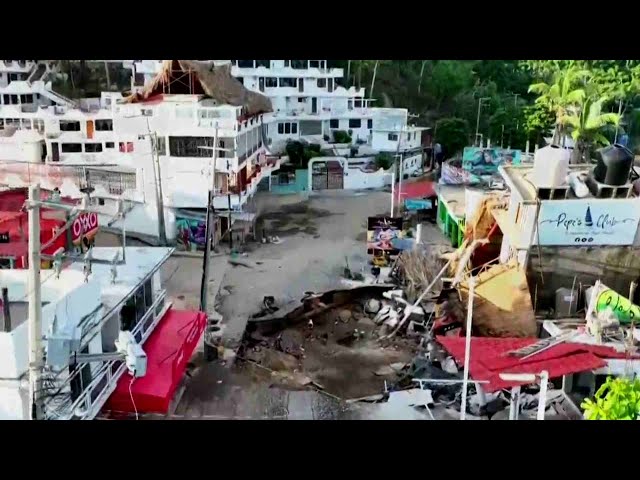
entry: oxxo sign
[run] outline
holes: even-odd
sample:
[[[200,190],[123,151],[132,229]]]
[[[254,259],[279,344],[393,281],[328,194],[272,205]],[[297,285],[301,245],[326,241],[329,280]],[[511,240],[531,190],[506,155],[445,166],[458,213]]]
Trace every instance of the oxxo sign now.
[[[591,199],[587,201],[586,200],[553,200],[541,202],[538,218],[538,236],[540,245],[554,246],[585,245],[632,245],[634,240],[640,219],[640,206],[639,199]]]
[[[83,213],[76,218],[72,225],[72,239],[74,243],[78,243],[84,237],[93,237],[97,231],[98,223],[98,217],[96,213]]]

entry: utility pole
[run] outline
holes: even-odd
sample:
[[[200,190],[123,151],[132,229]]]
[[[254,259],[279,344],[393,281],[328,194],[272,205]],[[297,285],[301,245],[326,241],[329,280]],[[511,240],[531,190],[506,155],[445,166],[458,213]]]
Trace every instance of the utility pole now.
[[[475,140],[477,141],[479,133],[480,118],[482,102],[489,99],[489,97],[483,97],[479,99],[478,108],[476,131]],[[482,145],[480,142],[480,147],[482,147]]]
[[[210,255],[212,243],[215,212],[214,203],[216,183],[216,167],[217,155],[218,133],[218,127],[216,124],[214,135],[213,160],[213,177],[212,186],[208,193],[208,197],[205,236],[205,249],[203,257],[203,270],[201,288],[201,297],[200,308],[203,312],[207,313],[207,302],[209,275]]]
[[[403,159],[400,153],[400,147],[405,129],[405,125],[402,125],[400,130],[400,134],[399,134],[396,153],[396,157],[399,161],[399,168],[398,191],[398,196],[397,207],[398,215],[400,212],[400,206],[402,203],[402,192],[403,168]],[[391,212],[393,217],[393,210],[392,212]]]
[[[231,225],[232,225],[232,217],[231,202],[230,181],[229,179],[231,174],[230,171],[230,165],[228,159],[226,163],[227,175],[227,188],[228,210],[228,228],[230,247],[231,251],[233,251],[233,237]]]
[[[215,208],[214,204],[216,184],[216,168],[218,140],[218,125],[216,124],[214,134],[213,157],[213,175],[212,186],[208,193],[207,211],[205,233],[206,237],[205,244],[205,249],[203,253],[203,269],[201,287],[201,295],[200,310],[208,315],[208,294],[210,258],[214,233],[215,215]],[[213,346],[207,343],[205,335],[204,347],[204,357],[207,362],[214,359],[214,350]]]
[[[29,399],[31,410],[30,415],[32,420],[39,419],[41,412],[41,381],[40,376],[42,348],[42,326],[41,315],[42,311],[41,294],[40,263],[40,207],[38,203],[40,199],[40,184],[29,185],[28,229],[29,237],[28,242],[29,250],[28,265],[29,269],[28,280],[28,327],[29,349]]]
[[[153,175],[156,197],[156,201],[158,220],[158,230],[159,242],[161,246],[166,246],[167,244],[164,210],[163,202],[162,181],[159,157],[157,148],[158,142],[157,132],[152,133],[150,127],[149,120],[147,117],[146,121],[149,139],[151,143],[153,163]]]
[[[153,137],[151,137],[153,150],[154,164],[154,180],[156,183],[156,199],[158,215],[158,223],[160,244],[163,246],[167,245],[163,198],[162,183],[161,170],[157,146],[158,138],[157,133],[153,133]]]

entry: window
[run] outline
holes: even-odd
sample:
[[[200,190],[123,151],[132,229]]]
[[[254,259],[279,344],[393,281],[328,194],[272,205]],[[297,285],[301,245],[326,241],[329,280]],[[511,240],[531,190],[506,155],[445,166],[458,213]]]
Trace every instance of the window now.
[[[95,120],[95,127],[96,131],[113,131],[113,121],[110,119],[97,119],[99,120]]]
[[[253,68],[254,66],[254,60],[238,60],[238,67],[241,68]]]
[[[373,124],[372,119],[368,119],[367,122],[367,128],[371,130],[373,126]]]
[[[282,87],[297,87],[297,79],[295,78],[284,77],[279,79],[279,86]]]
[[[291,123],[285,123],[284,126],[285,130],[285,134],[290,134],[291,132]]]
[[[361,119],[349,119],[349,128],[360,128],[361,126]]]
[[[102,152],[102,144],[100,143],[86,143],[85,146],[85,152],[88,153],[93,153]]]
[[[274,77],[266,77],[265,79],[265,83],[266,87],[277,87],[278,85],[278,79]]]
[[[284,123],[278,123],[278,134],[284,134]]]
[[[134,149],[133,142],[119,142],[119,151],[123,153],[128,153],[133,152]]]
[[[298,103],[304,103],[306,99],[305,97],[298,97]]]
[[[18,95],[11,95],[11,104],[13,104],[17,105],[19,103],[18,100]]]
[[[256,60],[256,67],[261,67],[269,68],[270,66],[270,60]]]
[[[105,204],[105,199],[103,198],[98,198],[98,205],[100,206],[104,206]]]
[[[60,130],[63,131],[80,131],[80,122],[78,121],[73,121],[61,120],[60,123]]]
[[[157,155],[162,156],[166,155],[166,137],[163,136],[159,137],[152,136],[151,138],[153,147],[157,150]],[[157,139],[157,144],[156,142]]]
[[[334,86],[334,80],[333,78],[329,78],[328,81],[328,92],[333,92]]]
[[[141,109],[141,115],[144,116],[153,116],[153,110],[151,109]]]
[[[391,141],[397,141],[398,139],[398,135],[394,133],[389,133],[388,136],[388,140]]]
[[[361,108],[362,106],[362,99],[358,98],[354,100],[354,106],[357,108]]]
[[[309,63],[309,67],[312,68],[320,68],[320,61],[318,60],[310,60]]]
[[[294,69],[306,69],[307,67],[307,61],[305,60],[292,60],[291,63],[291,67]]]
[[[324,78],[321,78],[317,79],[317,84],[318,88],[325,88],[327,83],[326,79]]]
[[[115,148],[115,146],[114,142],[106,142],[105,144],[105,148]]]
[[[6,105],[10,104],[10,95],[6,94],[4,94],[3,97],[3,104]]]
[[[332,129],[336,129],[340,128],[339,123],[339,119],[331,119],[330,122],[330,128]]]
[[[78,153],[82,152],[82,144],[80,143],[63,143],[65,144],[61,144],[61,152],[64,153]]]
[[[180,157],[213,157],[213,149],[198,148],[201,147],[213,147],[213,137],[169,137],[169,151],[171,156]]]
[[[297,123],[292,123],[291,126],[291,133],[293,134],[297,134],[297,127],[298,127]]]
[[[20,103],[24,104],[28,104],[33,103],[33,95],[31,94],[22,94],[24,95],[20,95]]]
[[[284,65],[285,67],[289,67],[290,65],[290,60],[284,60]]]

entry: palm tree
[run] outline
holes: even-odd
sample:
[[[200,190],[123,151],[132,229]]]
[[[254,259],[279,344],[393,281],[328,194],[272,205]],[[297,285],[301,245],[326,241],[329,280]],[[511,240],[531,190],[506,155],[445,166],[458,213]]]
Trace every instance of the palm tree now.
[[[421,87],[424,71],[426,63],[426,60],[422,60],[420,72],[418,88],[418,93],[422,92],[421,91]]]
[[[552,143],[557,145],[565,133],[565,122],[569,109],[574,106],[582,104],[586,96],[584,88],[585,82],[590,77],[590,72],[576,67],[570,67],[564,70],[559,70],[554,73],[550,83],[542,82],[530,85],[529,91],[540,95],[536,101],[545,105],[556,115],[556,121]]]
[[[609,145],[609,140],[602,134],[602,129],[608,125],[613,125],[617,127],[620,121],[621,115],[616,113],[602,113],[602,106],[606,99],[602,98],[596,99],[596,94],[586,95],[582,104],[570,107],[567,112],[562,118],[562,124],[571,128],[571,135],[575,142],[576,142],[572,156],[571,163],[580,163],[584,159],[588,163],[590,159],[590,150],[593,145]]]
[[[375,63],[373,73],[369,95],[371,98],[373,95],[373,91],[375,83],[376,76],[379,63],[379,60],[376,60]]]

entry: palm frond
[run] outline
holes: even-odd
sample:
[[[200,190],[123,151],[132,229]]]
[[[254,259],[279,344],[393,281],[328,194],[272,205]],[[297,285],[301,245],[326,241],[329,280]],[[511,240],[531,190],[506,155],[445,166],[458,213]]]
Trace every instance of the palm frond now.
[[[585,90],[581,89],[576,89],[571,91],[566,94],[565,99],[567,103],[572,103],[577,104],[581,103],[585,100],[586,96],[586,94]]]
[[[574,129],[579,129],[580,127],[580,117],[577,115],[572,114],[568,115],[563,115],[558,119],[560,124],[572,127]]]
[[[546,94],[549,91],[550,87],[549,85],[543,82],[533,84],[529,86],[528,92],[531,93],[536,93],[542,95]]]
[[[607,137],[600,133],[595,133],[593,137],[593,139],[594,143],[598,144],[605,145],[605,146],[610,144],[610,142]]]

